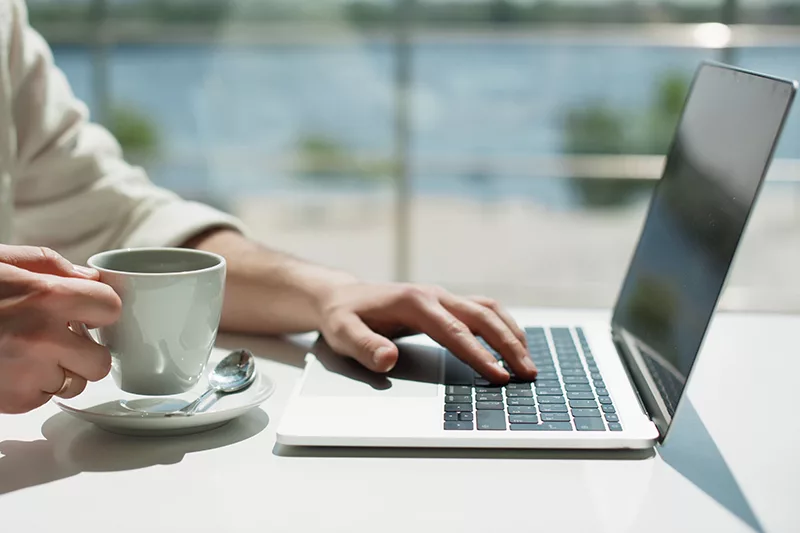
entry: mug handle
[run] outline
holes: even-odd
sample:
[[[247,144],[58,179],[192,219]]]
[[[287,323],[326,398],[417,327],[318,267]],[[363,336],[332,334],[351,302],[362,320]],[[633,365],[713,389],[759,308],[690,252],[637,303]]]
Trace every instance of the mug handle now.
[[[83,336],[97,344],[102,345],[95,337],[84,323],[75,321],[69,321],[68,326],[73,332],[80,336]]]

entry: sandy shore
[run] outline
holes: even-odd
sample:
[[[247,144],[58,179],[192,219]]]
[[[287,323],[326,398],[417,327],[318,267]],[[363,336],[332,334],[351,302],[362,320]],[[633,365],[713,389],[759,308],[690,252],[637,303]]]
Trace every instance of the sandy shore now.
[[[616,210],[553,211],[542,205],[514,199],[487,202],[450,197],[415,197],[412,204],[410,235],[410,270],[413,281],[439,284],[462,293],[482,293],[498,299],[508,305],[528,305],[604,307],[612,306],[642,224],[646,206],[642,204]],[[270,245],[328,265],[344,268],[370,280],[390,280],[394,278],[395,252],[394,210],[390,194],[356,196],[336,195],[240,198],[234,201],[234,212],[250,225],[256,238]],[[800,189],[767,186],[751,219],[720,306],[728,310],[800,311]]]

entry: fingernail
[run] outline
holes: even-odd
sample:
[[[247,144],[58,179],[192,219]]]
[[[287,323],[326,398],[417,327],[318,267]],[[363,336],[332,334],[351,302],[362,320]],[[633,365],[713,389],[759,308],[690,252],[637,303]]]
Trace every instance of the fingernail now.
[[[373,354],[373,360],[374,364],[378,367],[382,367],[383,361],[390,352],[389,348],[385,347],[379,347]],[[392,364],[392,366],[386,370],[390,370],[395,365]]]
[[[523,364],[527,370],[531,372],[535,372],[538,370],[537,369],[535,365],[531,359],[527,358],[526,358],[524,359],[523,360]]]
[[[73,265],[73,270],[82,275],[88,277],[95,277],[99,275],[99,274],[95,269],[86,267],[79,265]]]

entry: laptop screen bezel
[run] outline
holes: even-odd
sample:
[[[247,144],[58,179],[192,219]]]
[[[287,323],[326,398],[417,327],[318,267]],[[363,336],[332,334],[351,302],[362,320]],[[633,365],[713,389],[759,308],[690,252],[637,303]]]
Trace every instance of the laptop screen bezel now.
[[[654,350],[622,326],[617,319],[621,304],[622,289],[626,284],[633,271],[635,252],[641,244],[644,233],[644,229],[640,234],[614,307],[611,323],[611,336],[621,359],[644,408],[658,429],[660,443],[667,437],[674,417],[670,415],[664,401],[645,364],[646,352]],[[703,61],[697,69],[690,85],[681,115],[670,145],[666,153],[668,159],[674,152],[678,129],[685,118],[687,103],[698,80],[708,69],[719,69],[760,78],[790,87],[790,92],[775,139],[771,146],[765,166],[759,178],[754,197],[745,215],[742,230],[736,241],[736,245],[733,256],[727,267],[722,289],[715,298],[710,318],[705,326],[697,352],[692,362],[682,391],[675,406],[675,414],[679,411],[684,400],[698,359],[705,343],[709,327],[712,322],[725,287],[731,272],[731,267],[739,250],[739,245],[749,223],[755,205],[762,189],[795,97],[798,90],[798,82],[712,61]],[[644,220],[648,218],[661,183],[657,183],[650,200]]]

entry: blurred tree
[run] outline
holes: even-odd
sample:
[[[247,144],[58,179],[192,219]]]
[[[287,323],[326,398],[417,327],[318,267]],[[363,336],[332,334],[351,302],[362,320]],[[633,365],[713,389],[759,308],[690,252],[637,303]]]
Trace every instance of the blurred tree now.
[[[493,0],[489,5],[489,20],[494,23],[504,24],[514,22],[519,22],[522,18],[522,14],[518,12],[517,5],[508,0]]]
[[[159,155],[160,141],[157,125],[147,116],[131,106],[116,105],[112,107],[108,120],[108,127],[111,133],[116,137],[122,148],[126,159],[136,164],[146,164]]]
[[[650,109],[644,113],[637,113],[628,121],[622,112],[601,103],[596,103],[567,111],[564,122],[564,153],[571,155],[611,155],[634,154],[663,155],[667,152],[680,116],[689,87],[689,81],[682,73],[669,72],[660,79],[654,93]],[[624,205],[650,191],[655,183],[646,179],[599,179],[576,175],[569,183],[582,205],[589,207],[607,207]]]
[[[296,177],[314,180],[376,180],[387,179],[392,176],[393,168],[391,161],[387,159],[366,160],[355,157],[342,142],[328,135],[314,133],[301,136],[296,145],[295,156],[299,168]]]
[[[642,132],[640,146],[634,147],[632,151],[636,153],[663,155],[667,152],[679,120],[690,85],[690,80],[681,72],[669,72],[662,77],[657,88],[652,106],[647,116],[647,121]]]
[[[340,177],[347,175],[347,169],[351,164],[350,157],[342,144],[335,139],[321,134],[310,134],[302,137],[297,144],[297,157],[300,168],[300,176],[310,178],[333,177]]]

